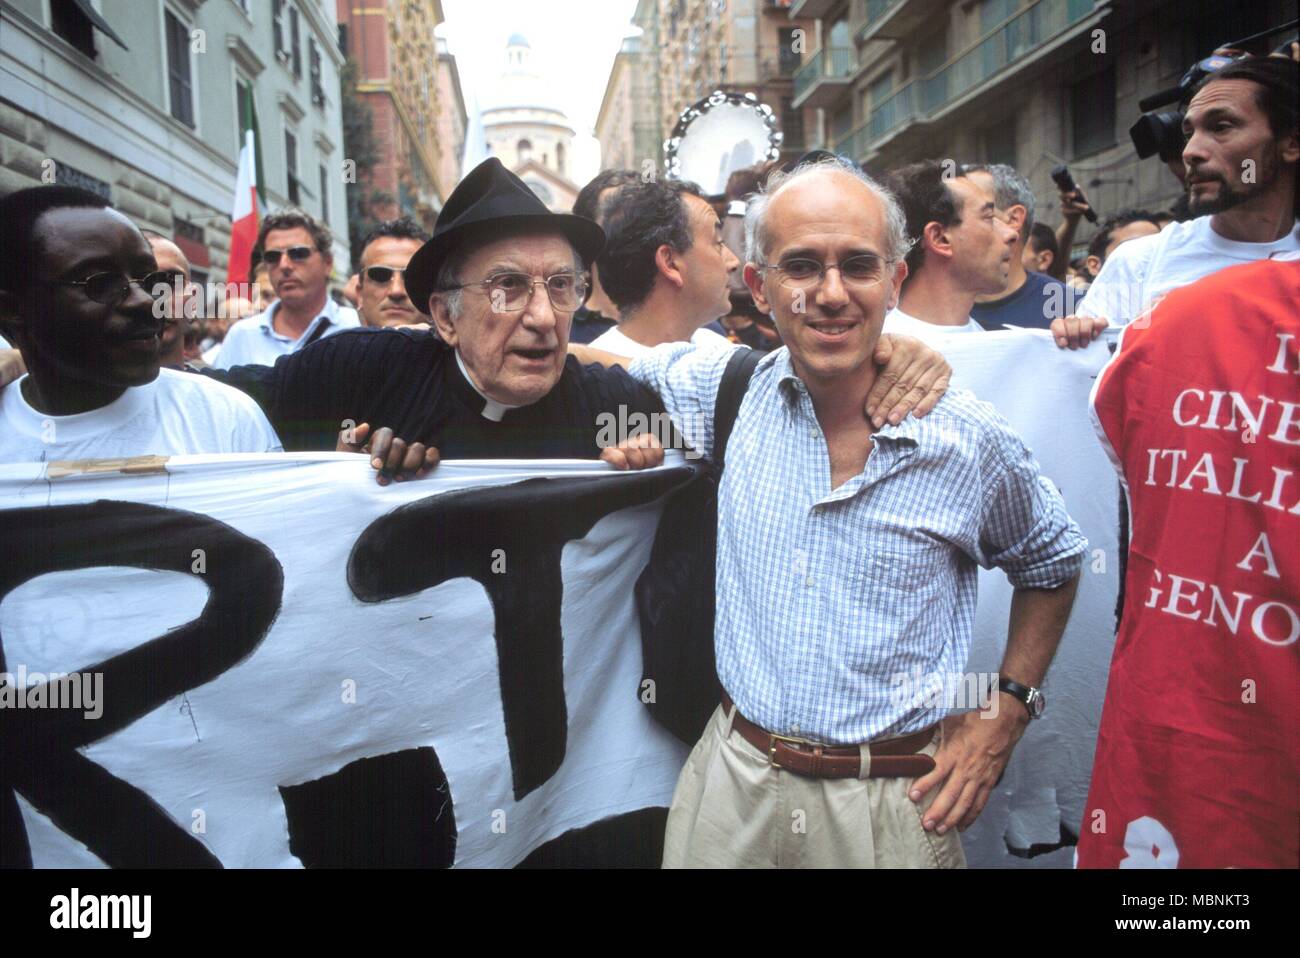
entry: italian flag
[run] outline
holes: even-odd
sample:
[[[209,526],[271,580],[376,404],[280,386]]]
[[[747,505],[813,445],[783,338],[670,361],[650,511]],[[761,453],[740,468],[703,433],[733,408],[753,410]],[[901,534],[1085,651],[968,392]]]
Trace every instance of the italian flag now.
[[[259,231],[255,134],[250,128],[245,133],[244,144],[240,152],[235,193],[232,212],[232,225],[227,283],[231,285],[249,282],[250,258]]]

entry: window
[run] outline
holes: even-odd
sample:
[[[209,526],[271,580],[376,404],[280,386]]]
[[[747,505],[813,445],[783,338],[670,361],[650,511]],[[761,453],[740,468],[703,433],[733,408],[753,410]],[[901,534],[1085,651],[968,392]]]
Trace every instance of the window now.
[[[563,143],[556,144],[556,166],[558,174],[565,175],[565,166],[566,158],[565,147]]]
[[[338,38],[337,42],[339,51],[346,57],[349,53],[348,46],[349,37],[348,30],[348,24],[344,23],[339,23],[337,28],[338,30]]]
[[[321,219],[328,224],[330,217],[328,192],[328,170],[325,164],[319,165],[319,179],[321,199]]]
[[[833,143],[844,137],[850,130],[852,126],[852,109],[851,104],[847,104],[832,115],[830,126],[830,137]]]
[[[983,0],[980,10],[980,32],[981,36],[987,33],[1008,19],[1015,13],[1018,6],[1018,0]]]
[[[549,188],[542,182],[536,179],[529,179],[524,181],[526,186],[535,194],[541,202],[549,207],[553,205],[554,199],[553,195]]]
[[[803,149],[805,141],[804,134],[803,111],[794,109],[792,97],[781,96],[781,125],[784,136],[782,147],[788,150]]]
[[[984,130],[984,153],[986,162],[992,164],[1000,163],[1015,166],[1016,162],[1016,130],[1013,118],[1008,117],[1005,121],[993,124]]]
[[[530,158],[532,147],[531,141],[525,139],[518,140],[517,149],[518,159],[521,163],[526,161]]]
[[[886,72],[871,83],[869,87],[870,107],[873,109],[878,107],[891,95],[893,88],[893,77],[892,72]]]
[[[918,47],[915,59],[916,73],[920,79],[921,107],[926,112],[932,111],[947,99],[947,72],[940,73],[936,76],[930,76],[941,68],[947,59],[945,33],[941,31],[928,38]]]
[[[285,0],[272,0],[273,34],[273,44],[276,56],[282,62],[286,62],[287,52],[285,20],[286,13],[285,6]]]
[[[289,14],[292,74],[297,78],[302,78],[302,63],[300,43],[300,16],[297,7],[290,5]]]
[[[236,77],[236,106],[240,135],[240,147],[242,148],[244,141],[244,134],[252,127],[254,114],[252,85],[248,80]]]
[[[833,23],[829,34],[829,42],[827,45],[833,48],[845,49],[851,46],[850,36],[848,22],[846,18],[842,17]]]
[[[286,171],[287,177],[287,193],[290,204],[298,206],[301,202],[297,172],[297,141],[296,134],[291,130],[286,128],[284,134]]]
[[[96,56],[92,22],[73,0],[50,0],[52,31],[69,43],[81,53],[93,60]]]
[[[166,52],[171,116],[187,126],[194,128],[193,96],[189,42],[190,38],[188,29],[171,10],[165,9]]]
[[[1073,150],[1076,157],[1090,155],[1115,144],[1116,95],[1115,88],[1115,71],[1113,66],[1076,83],[1071,90],[1073,138]]]
[[[321,49],[314,38],[308,40],[311,95],[313,104],[319,107],[324,107],[326,100],[322,77],[322,54]]]
[[[795,42],[794,38],[795,28],[779,28],[778,69],[781,76],[792,76],[799,69],[802,59],[802,55],[794,50]]]

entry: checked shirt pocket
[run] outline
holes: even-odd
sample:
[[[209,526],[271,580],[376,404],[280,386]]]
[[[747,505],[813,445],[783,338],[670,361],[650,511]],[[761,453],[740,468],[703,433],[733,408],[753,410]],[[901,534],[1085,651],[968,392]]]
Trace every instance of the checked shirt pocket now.
[[[881,586],[901,592],[914,593],[921,591],[938,575],[944,572],[948,565],[948,548],[942,544],[932,543],[905,551],[883,551],[866,556],[859,567],[867,585]]]

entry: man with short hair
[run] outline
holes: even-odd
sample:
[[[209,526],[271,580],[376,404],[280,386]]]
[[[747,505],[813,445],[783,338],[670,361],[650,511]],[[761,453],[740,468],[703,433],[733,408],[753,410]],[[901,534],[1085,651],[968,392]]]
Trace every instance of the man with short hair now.
[[[1279,57],[1251,57],[1228,64],[1202,81],[1183,112],[1183,131],[1188,140],[1183,151],[1190,221],[1173,223],[1156,234],[1127,242],[1109,257],[1075,314],[1053,322],[1052,328],[1058,347],[1075,349],[1087,346],[1109,325],[1125,325],[1137,319],[1158,297],[1222,268],[1300,250],[1297,173],[1300,168],[1300,126],[1296,102],[1300,101],[1300,65]]]
[[[191,280],[190,265],[187,258],[178,245],[161,234],[149,229],[141,230],[151,246],[159,272],[167,276],[168,292],[159,302],[163,312],[159,362],[164,368],[181,369],[185,366],[184,340],[187,323],[187,303],[191,298],[190,284]]]
[[[724,345],[725,338],[703,327],[731,311],[729,277],[741,264],[722,239],[722,221],[697,186],[686,181],[651,181],[623,186],[604,205],[602,220],[608,239],[597,265],[605,276],[606,291],[619,309],[620,324],[590,343],[593,348],[633,358],[664,342],[689,341],[701,345]]]
[[[619,315],[617,307],[606,294],[597,264],[592,264],[590,288],[586,302],[575,312],[570,332],[570,343],[587,344],[616,325]],[[603,207],[610,197],[622,186],[641,181],[639,175],[630,169],[608,169],[600,172],[582,188],[575,200],[572,213],[602,224]]]
[[[1098,275],[1105,261],[1119,246],[1128,241],[1157,234],[1162,230],[1156,214],[1140,209],[1127,209],[1115,214],[1104,221],[1090,239],[1085,264],[1088,273],[1094,277]]]
[[[978,816],[1031,717],[1040,714],[1042,680],[1068,618],[1086,543],[1021,440],[992,408],[959,389],[944,394],[927,417],[874,428],[861,411],[881,375],[872,357],[906,271],[907,223],[893,198],[851,163],[831,158],[773,177],[748,207],[746,280],[757,306],[773,314],[785,345],[758,362],[730,436],[719,494],[715,648],[724,699],[680,776],[665,838],[665,866],[746,867],[795,866],[958,867],[965,864],[958,834]],[[891,675],[959,673],[970,654],[978,566],[1004,568],[1016,586],[997,708],[957,715],[891,688]],[[632,376],[657,391],[691,446],[712,455],[717,392],[734,353],[676,341],[631,362]],[[791,828],[791,809],[803,810],[799,828]]]
[[[1047,274],[1058,255],[1055,233],[1053,229],[1045,223],[1035,222],[1031,228],[1029,239],[1022,255],[1022,263],[1026,271]]]
[[[280,441],[255,403],[240,392],[189,373],[159,368],[159,355],[163,313],[155,297],[170,294],[169,277],[160,271],[150,246],[138,228],[94,193],[62,185],[20,190],[0,200],[0,247],[8,252],[0,261],[0,329],[20,350],[29,372],[0,393],[0,461],[9,462],[280,450]]]
[[[972,317],[986,330],[995,330],[1007,326],[1048,329],[1052,319],[1066,315],[1070,312],[1065,284],[1044,274],[1027,270],[1023,261],[1034,224],[1035,198],[1029,182],[1012,167],[1004,164],[963,166],[966,176],[994,194],[996,216],[1016,232],[1006,285],[1000,292],[978,295],[972,310]]]
[[[907,271],[901,301],[885,320],[884,332],[911,335],[928,342],[945,333],[982,332],[983,328],[971,315],[977,295],[1001,292],[1007,283],[1018,232],[999,218],[993,190],[959,171],[953,176],[950,164],[928,159],[887,173],[885,181],[905,213],[908,236],[914,241],[906,256]]]
[[[412,256],[430,237],[410,216],[379,223],[365,238],[360,255],[357,294],[362,326],[381,328],[418,324],[426,321],[408,297],[404,279],[405,270]]]
[[[323,337],[360,325],[356,310],[338,306],[328,294],[328,284],[333,264],[332,235],[328,227],[304,211],[290,208],[271,214],[262,222],[255,248],[267,266],[276,297],[262,313],[238,322],[228,331],[215,365],[222,370],[245,364],[271,365],[280,357],[301,349]]]

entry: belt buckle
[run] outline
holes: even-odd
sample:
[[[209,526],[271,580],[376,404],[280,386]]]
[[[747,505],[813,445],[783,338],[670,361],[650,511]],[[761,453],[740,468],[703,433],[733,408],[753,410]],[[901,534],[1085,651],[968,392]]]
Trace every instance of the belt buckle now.
[[[812,744],[808,740],[796,737],[779,735],[779,734],[768,732],[769,739],[768,756],[770,766],[780,769],[785,767],[775,760],[775,752],[778,742],[783,742],[797,746],[808,744]]]

